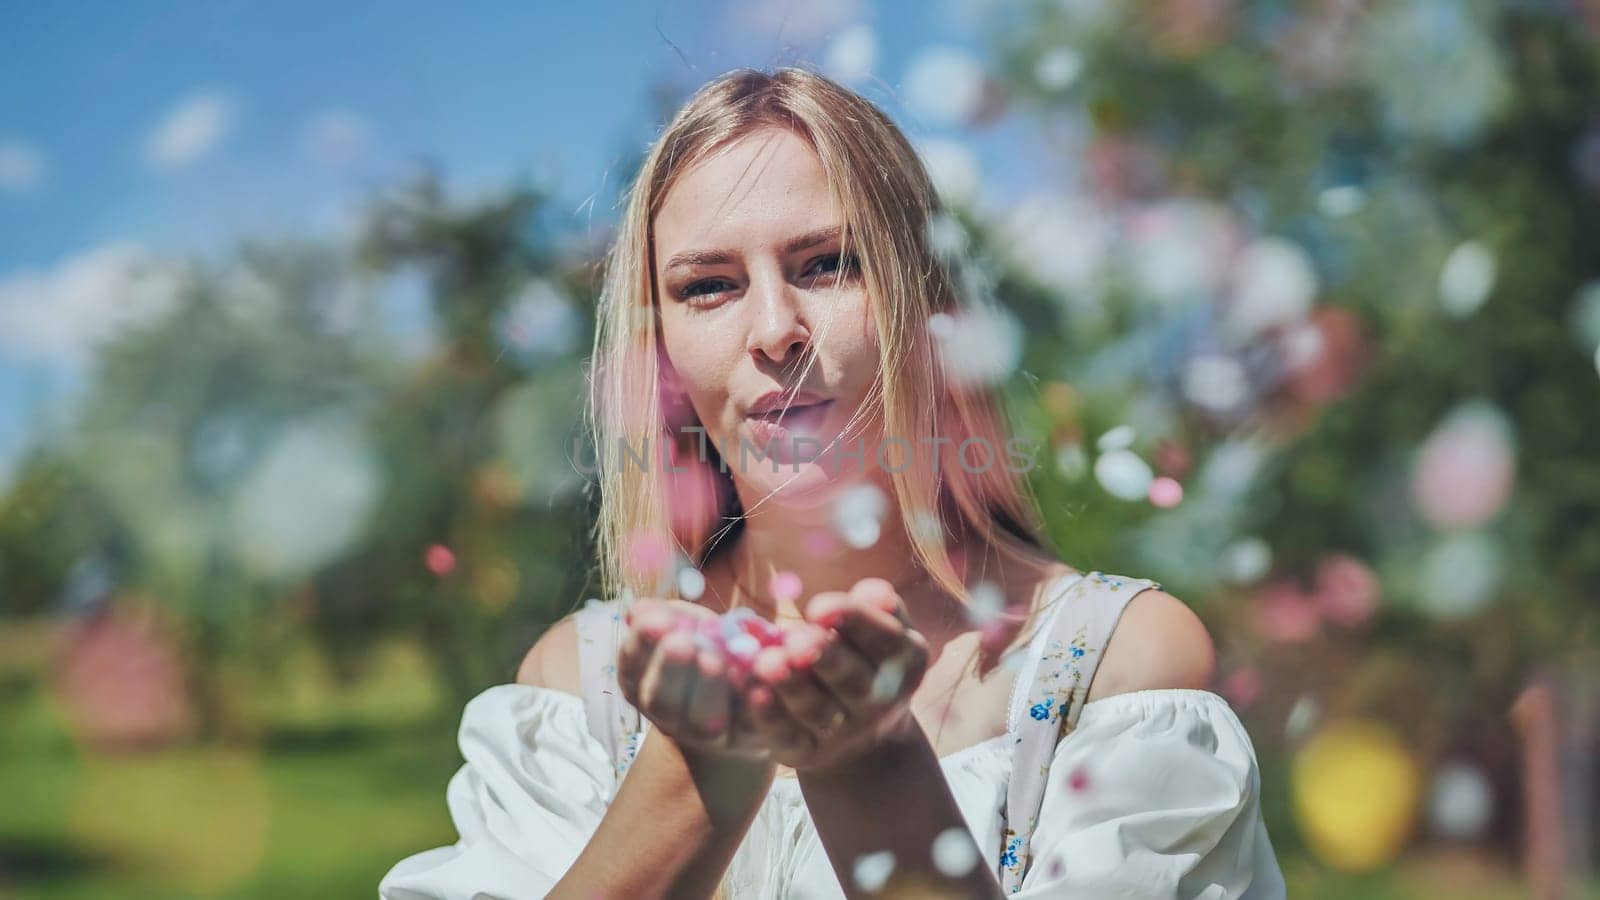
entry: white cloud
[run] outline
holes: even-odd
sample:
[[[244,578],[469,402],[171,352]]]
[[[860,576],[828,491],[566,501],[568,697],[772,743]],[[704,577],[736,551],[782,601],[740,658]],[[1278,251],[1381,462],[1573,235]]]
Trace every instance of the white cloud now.
[[[94,347],[126,327],[157,320],[176,308],[182,273],[175,264],[159,260],[143,249],[130,243],[110,243],[77,255],[46,271],[19,271],[0,278],[0,351],[16,359],[72,368],[83,366]]]
[[[227,92],[215,87],[195,91],[179,101],[152,130],[146,142],[145,153],[147,161],[154,167],[169,170],[183,168],[204,158],[228,135],[236,113],[236,103]]]
[[[345,110],[332,109],[319,112],[309,119],[304,129],[304,144],[307,155],[320,164],[335,168],[345,166],[361,155],[367,147],[370,130],[365,119],[357,114]]]
[[[42,183],[48,171],[48,163],[42,154],[35,148],[19,140],[0,140],[0,191],[22,192],[36,188]]]

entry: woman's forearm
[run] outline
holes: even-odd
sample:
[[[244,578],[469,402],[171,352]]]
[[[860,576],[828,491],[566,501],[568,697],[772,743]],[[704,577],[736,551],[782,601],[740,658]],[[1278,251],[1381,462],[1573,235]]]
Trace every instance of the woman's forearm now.
[[[770,764],[709,757],[683,751],[675,742],[651,728],[591,841],[547,897],[558,900],[621,897],[711,898],[773,781],[774,767]]]
[[[802,793],[840,884],[851,898],[870,896],[855,879],[857,860],[865,854],[890,851],[894,868],[882,892],[892,887],[918,896],[1001,897],[1000,888],[976,847],[977,861],[966,874],[944,874],[934,863],[934,842],[948,829],[959,828],[969,841],[971,834],[946,782],[937,756],[919,725],[907,715],[906,724],[895,735],[861,757],[824,771],[803,770],[798,773]]]

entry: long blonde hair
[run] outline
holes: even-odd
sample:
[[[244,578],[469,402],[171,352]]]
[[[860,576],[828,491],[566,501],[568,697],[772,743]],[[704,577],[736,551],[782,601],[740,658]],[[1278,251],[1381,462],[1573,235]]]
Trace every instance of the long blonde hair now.
[[[659,465],[610,465],[607,453],[616,448],[666,448],[676,462],[689,452],[680,428],[687,423],[681,401],[664,389],[654,264],[653,219],[680,174],[742,136],[765,127],[785,128],[806,140],[820,159],[834,201],[842,211],[845,253],[854,245],[880,338],[878,381],[857,416],[881,411],[884,434],[904,436],[920,447],[924,438],[985,439],[991,448],[1007,446],[1003,404],[996,389],[951,377],[927,330],[930,315],[965,311],[980,300],[960,290],[956,273],[930,237],[930,224],[945,212],[917,152],[894,123],[872,103],[844,86],[805,68],[785,67],[771,72],[737,68],[708,82],[687,101],[653,144],[629,191],[615,241],[607,255],[595,334],[586,421],[596,454],[600,502],[595,526],[602,590],[611,597],[678,596],[674,565],[657,572],[629,564],[627,556],[641,536],[654,536],[671,553],[702,569],[718,546],[741,527],[744,514],[727,473],[700,466],[695,477],[709,479],[699,491],[675,491]],[[892,476],[893,494],[918,564],[939,586],[965,603],[971,599],[946,550],[946,535],[972,537],[1018,559],[1045,550],[1041,518],[1023,475],[998,464],[969,472],[954,452],[940,454],[938,469],[918,452]]]

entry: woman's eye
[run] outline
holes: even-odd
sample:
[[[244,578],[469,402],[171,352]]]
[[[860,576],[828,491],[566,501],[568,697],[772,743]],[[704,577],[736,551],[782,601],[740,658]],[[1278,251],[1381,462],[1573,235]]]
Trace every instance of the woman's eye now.
[[[679,293],[680,299],[687,301],[700,296],[713,296],[721,291],[708,290],[714,286],[729,284],[724,279],[708,279],[695,282],[681,289]]]
[[[856,269],[857,262],[855,256],[837,253],[833,253],[819,258],[814,262],[810,270],[813,275],[831,275],[852,272]]]

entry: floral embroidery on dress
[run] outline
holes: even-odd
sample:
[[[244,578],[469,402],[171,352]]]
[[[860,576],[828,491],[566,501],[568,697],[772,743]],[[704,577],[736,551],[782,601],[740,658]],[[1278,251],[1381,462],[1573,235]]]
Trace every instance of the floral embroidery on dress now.
[[[1032,857],[1031,838],[1037,822],[1039,803],[1028,798],[1028,793],[1041,791],[1048,780],[1051,751],[1073,728],[1087,694],[1086,684],[1098,663],[1099,653],[1122,606],[1133,593],[1161,584],[1148,579],[1130,579],[1092,570],[1076,586],[1089,591],[1088,599],[1064,609],[1061,615],[1080,617],[1081,623],[1061,619],[1051,630],[1064,636],[1076,624],[1076,633],[1067,641],[1052,636],[1040,656],[1030,690],[1028,711],[1033,723],[1025,721],[1019,726],[1014,754],[1021,750],[1025,734],[1042,755],[1029,758],[1027,769],[1014,772],[1013,789],[1024,783],[1018,809],[1018,819],[1028,810],[1025,828],[1005,827],[999,858],[999,876],[1006,894],[1020,892]],[[1115,598],[1093,596],[1097,594],[1116,594]]]
[[[1020,875],[1020,860],[1018,851],[1021,849],[1022,839],[1012,828],[1005,828],[1003,832],[1003,844],[999,860],[999,864],[1002,870],[1011,870]]]
[[[616,768],[617,778],[621,779],[629,769],[636,756],[644,733],[642,729],[633,731],[628,734],[621,756]]]

